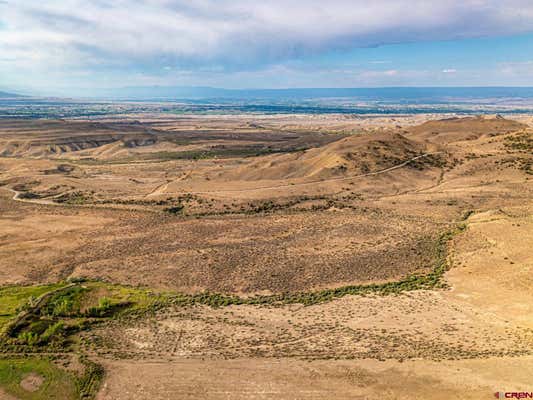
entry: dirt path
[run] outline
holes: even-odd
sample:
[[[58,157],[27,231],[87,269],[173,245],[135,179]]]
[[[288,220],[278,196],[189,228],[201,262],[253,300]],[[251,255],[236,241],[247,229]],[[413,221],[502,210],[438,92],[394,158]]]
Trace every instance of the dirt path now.
[[[164,183],[160,185],[159,185],[144,197],[147,198],[152,196],[156,196],[161,194],[165,194],[165,191],[168,187],[169,183],[173,182],[172,181],[168,181]]]
[[[28,199],[20,198],[20,195],[24,192],[17,191],[13,189],[9,188],[4,188],[8,190],[13,193],[12,200],[24,203],[49,206],[60,207],[70,207],[90,209],[124,210],[134,210],[140,212],[156,213],[160,212],[160,211],[147,206],[134,206],[130,205],[110,204],[66,204],[58,203],[48,199]],[[60,196],[62,194],[52,197],[52,198]]]
[[[430,153],[427,153],[417,156],[394,166],[381,170],[363,174],[346,177],[342,177],[318,180],[306,182],[285,184],[252,188],[241,189],[202,191],[188,191],[188,193],[199,194],[228,193],[237,193],[263,190],[289,188],[339,181],[344,181],[371,176],[374,176],[390,172],[404,167],[410,163],[419,159],[433,155],[443,153],[441,152],[434,152]],[[8,188],[13,194],[12,200],[28,203],[43,205],[61,206],[62,205],[48,199],[28,199],[20,197],[23,192]],[[173,181],[160,184],[150,193],[144,197],[148,197],[163,194],[172,194],[172,192],[164,192]],[[87,207],[87,205],[77,205],[75,206]],[[98,207],[94,205],[90,205],[90,207]],[[184,180],[181,177],[179,181]]]
[[[53,205],[57,206],[61,204],[56,203],[51,200],[45,199],[28,199],[20,198],[20,195],[24,192],[17,191],[13,189],[9,188],[7,189],[13,193],[14,193],[12,200],[17,201],[28,203],[44,205]]]
[[[381,170],[363,174],[344,177],[321,179],[305,182],[284,184],[243,189],[235,189],[203,191],[194,191],[192,190],[186,192],[196,194],[230,193],[239,193],[265,190],[289,188],[333,182],[340,181],[346,181],[364,177],[380,175],[389,172],[402,168],[412,162],[422,158],[437,154],[441,154],[443,152],[434,152],[430,153],[426,153],[412,158],[394,166]],[[172,194],[170,191],[164,194]]]

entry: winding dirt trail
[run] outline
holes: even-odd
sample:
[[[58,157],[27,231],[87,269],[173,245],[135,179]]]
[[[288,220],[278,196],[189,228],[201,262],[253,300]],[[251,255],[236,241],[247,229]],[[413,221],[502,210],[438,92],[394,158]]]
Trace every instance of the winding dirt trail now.
[[[254,191],[275,189],[290,188],[339,181],[346,181],[364,177],[379,175],[402,168],[412,162],[422,158],[437,154],[441,154],[443,152],[432,152],[430,153],[426,153],[412,158],[397,165],[380,170],[368,173],[343,177],[324,179],[319,179],[311,181],[298,183],[293,183],[259,187],[242,189],[225,189],[206,191],[187,191],[188,193],[197,194],[229,193],[235,193],[250,192]],[[164,194],[174,194],[174,192],[168,192]]]
[[[433,155],[443,153],[441,152],[432,152],[417,156],[394,166],[381,170],[358,175],[326,179],[321,179],[305,182],[284,184],[242,189],[226,189],[207,191],[187,191],[187,193],[198,194],[229,193],[234,193],[249,192],[263,190],[289,188],[311,185],[330,182],[351,180],[359,178],[378,175],[393,171],[404,167],[410,163],[419,159]],[[47,205],[60,206],[62,205],[48,199],[28,199],[20,197],[23,192],[8,188],[13,194],[12,200],[17,201],[42,205]],[[166,182],[159,186],[145,197],[161,194],[182,194],[184,193],[168,192],[164,192],[171,182]]]
[[[20,196],[23,192],[18,191],[10,188],[6,188],[14,194],[11,200],[29,203],[44,205],[51,205],[58,206],[62,204],[60,204],[56,203],[51,200],[45,199],[29,199],[21,198]]]

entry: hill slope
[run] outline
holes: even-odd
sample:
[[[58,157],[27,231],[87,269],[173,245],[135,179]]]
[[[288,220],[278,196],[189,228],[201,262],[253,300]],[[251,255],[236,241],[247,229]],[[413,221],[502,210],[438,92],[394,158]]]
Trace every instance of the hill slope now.
[[[264,179],[273,180],[281,180],[299,178],[313,178],[326,179],[338,176],[362,174],[391,167],[423,153],[425,149],[424,145],[393,132],[383,132],[381,133],[350,136],[322,147],[295,153],[262,157],[251,163],[236,169],[226,174],[220,178],[231,180],[243,180],[247,181]]]
[[[516,121],[509,120],[499,116],[494,117],[476,116],[477,117],[451,118],[441,120],[429,121],[420,125],[410,128],[408,132],[408,137],[418,140],[424,140],[435,143],[442,144],[478,139],[482,137],[495,136],[519,130],[525,128],[526,126]]]
[[[150,130],[140,125],[132,124],[119,124],[111,125],[89,122],[50,120],[3,120],[0,124],[0,156],[31,157],[48,157],[55,156],[65,153],[96,149],[107,145],[114,144],[117,151],[123,149],[129,149],[139,146],[154,145],[157,141],[156,136],[152,134]]]

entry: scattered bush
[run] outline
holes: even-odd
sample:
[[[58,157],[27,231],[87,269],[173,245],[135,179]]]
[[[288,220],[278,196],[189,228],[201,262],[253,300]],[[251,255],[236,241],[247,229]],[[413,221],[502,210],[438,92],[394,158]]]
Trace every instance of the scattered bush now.
[[[94,397],[98,391],[101,383],[103,379],[105,373],[104,368],[100,365],[87,359],[86,357],[81,357],[80,361],[84,366],[84,373],[77,380],[77,387],[79,395],[81,399],[90,399]]]
[[[19,333],[19,334],[17,338],[20,343],[26,345],[33,346],[37,344],[39,340],[39,336],[35,333],[27,331]]]
[[[164,211],[173,214],[179,214],[183,212],[184,208],[184,206],[180,204],[171,207],[165,208]]]
[[[47,343],[54,339],[55,338],[57,338],[61,336],[64,330],[64,325],[61,321],[49,326],[48,327],[48,328],[44,331],[40,337],[40,342],[43,343]]]

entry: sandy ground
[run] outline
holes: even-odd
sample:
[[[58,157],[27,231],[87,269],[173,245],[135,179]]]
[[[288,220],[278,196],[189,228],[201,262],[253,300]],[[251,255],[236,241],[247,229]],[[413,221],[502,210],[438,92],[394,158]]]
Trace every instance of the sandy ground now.
[[[106,365],[110,373],[98,397],[99,400],[110,399],[265,399],[375,399],[406,400],[425,399],[446,400],[453,399],[491,399],[496,391],[530,391],[533,368],[533,357],[519,359],[507,358],[437,362],[413,361],[400,363],[395,361],[381,362],[373,360],[351,361],[320,361],[304,362],[293,360],[263,360],[209,361],[202,362],[185,360],[180,362],[150,363],[137,363],[117,362]]]
[[[428,355],[400,361],[397,355],[385,360],[367,359],[335,360],[335,354],[330,354],[329,359],[303,361],[295,357],[219,359],[183,359],[167,353],[158,360],[116,361],[105,359],[108,375],[98,399],[140,399],[148,397],[159,399],[181,398],[186,399],[323,399],[328,398],[351,399],[485,399],[500,391],[532,391],[533,356],[483,356],[479,358],[429,360]],[[456,239],[453,248],[453,269],[446,275],[452,290],[439,293],[413,293],[407,298],[384,298],[368,299],[353,297],[314,307],[327,310],[327,316],[342,303],[353,312],[349,323],[365,329],[378,331],[385,327],[406,328],[419,337],[438,337],[444,342],[455,334],[453,328],[465,323],[468,329],[460,331],[460,341],[465,345],[480,331],[494,332],[500,329],[520,334],[530,332],[520,340],[525,347],[531,349],[533,344],[530,327],[533,321],[530,311],[533,302],[532,293],[526,279],[531,279],[533,233],[531,208],[520,207],[498,212],[485,212],[471,217],[468,230]],[[406,304],[421,296],[427,305],[423,314],[417,309],[405,310]],[[482,335],[476,338],[473,348],[481,348],[489,337]],[[324,349],[336,348],[333,340],[320,343]],[[368,315],[368,309],[379,310],[379,316]],[[297,319],[301,310],[290,312],[291,318]],[[356,347],[361,344],[353,339],[347,346]],[[341,315],[336,315],[336,321],[346,325]],[[249,322],[254,319],[241,310]],[[245,353],[246,341],[240,338]],[[142,370],[143,380],[136,379]],[[271,312],[280,318],[280,311]],[[182,320],[181,331],[187,328]],[[499,338],[496,343],[506,340]]]
[[[0,399],[3,400],[17,400],[16,398],[6,393],[1,388],[0,391]]]

